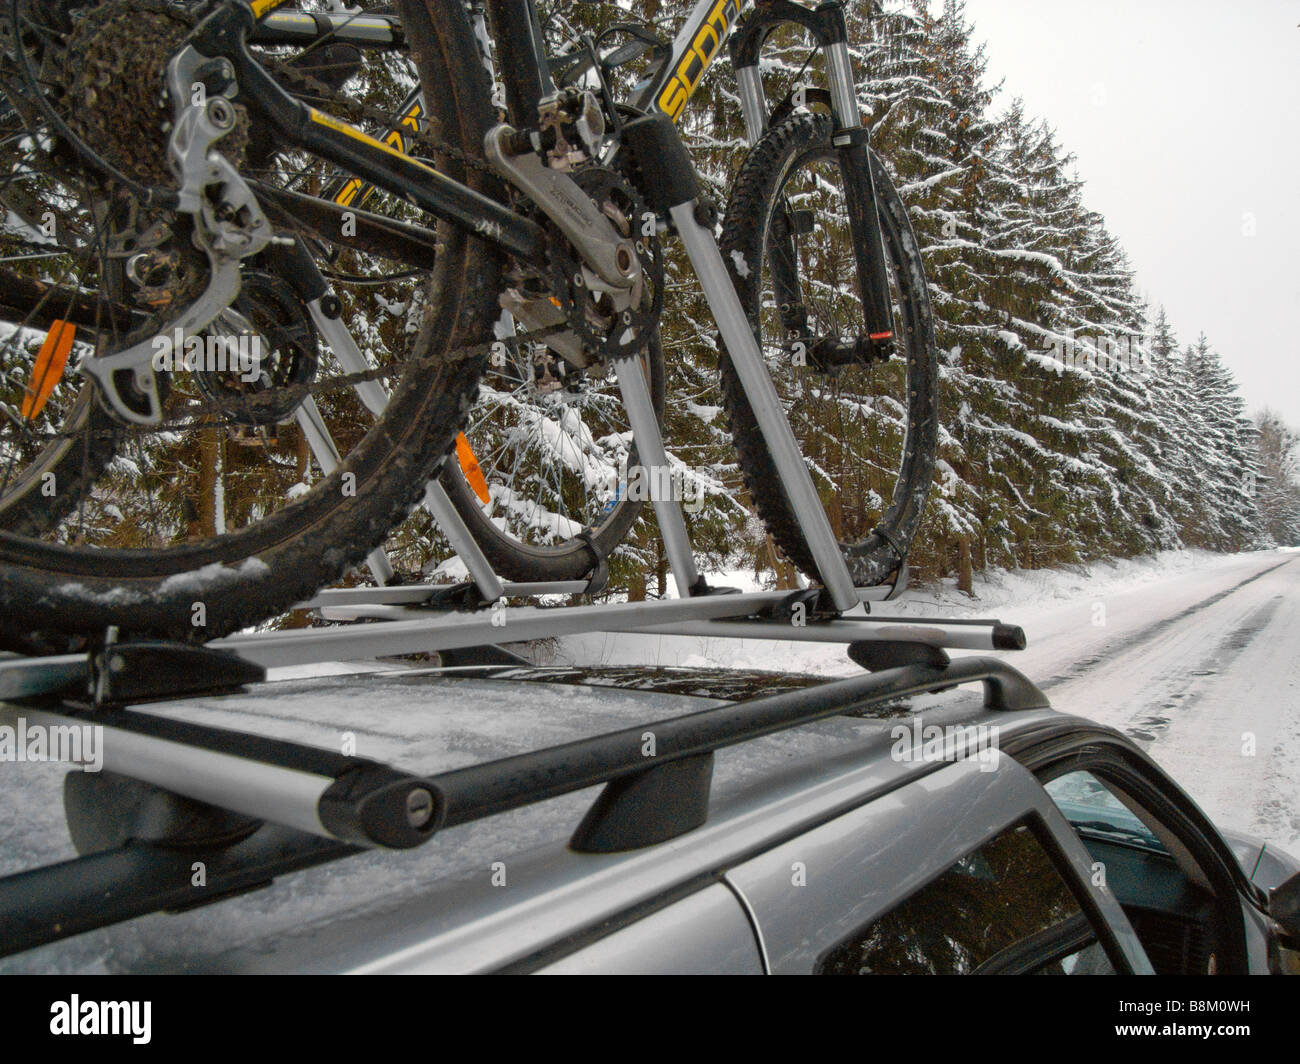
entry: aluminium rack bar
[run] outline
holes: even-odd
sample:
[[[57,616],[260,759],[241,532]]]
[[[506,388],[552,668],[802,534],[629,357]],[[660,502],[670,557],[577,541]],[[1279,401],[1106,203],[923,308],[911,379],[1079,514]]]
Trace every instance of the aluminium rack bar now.
[[[332,628],[297,629],[232,636],[207,644],[211,649],[235,653],[246,662],[266,668],[470,648],[592,632],[630,632],[652,630],[657,634],[693,634],[839,643],[905,641],[949,649],[998,650],[1023,648],[1023,637],[993,622],[936,623],[866,616],[798,627],[784,620],[759,620],[754,616],[789,605],[792,593],[782,591],[558,608],[518,607],[435,613],[401,605],[341,606],[322,609],[332,619],[389,618],[378,623]],[[63,691],[89,677],[89,662],[84,654],[31,658],[0,658],[0,698],[24,698]],[[379,592],[401,599],[401,587]],[[725,628],[711,625],[729,621],[737,622]]]

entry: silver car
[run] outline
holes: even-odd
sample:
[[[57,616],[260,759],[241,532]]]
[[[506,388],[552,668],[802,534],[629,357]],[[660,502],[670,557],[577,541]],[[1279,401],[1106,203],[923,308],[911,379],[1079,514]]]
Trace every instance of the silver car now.
[[[208,741],[209,752],[328,781],[323,791],[295,782],[309,804],[299,809],[283,791],[280,824],[168,794],[114,772],[24,775],[23,808],[41,806],[47,832],[62,805],[79,852],[0,879],[0,971],[1038,974],[1295,972],[1300,964],[1300,864],[1263,843],[1221,832],[1130,739],[1087,720],[1056,713],[1033,685],[999,660],[964,659],[947,666],[921,664],[841,681],[751,673],[650,669],[544,669],[505,662],[288,680],[139,707],[130,725],[156,743]],[[918,712],[909,698],[980,681],[985,700],[958,696]],[[245,797],[270,783],[251,769],[239,782]],[[21,837],[6,852],[32,852]]]

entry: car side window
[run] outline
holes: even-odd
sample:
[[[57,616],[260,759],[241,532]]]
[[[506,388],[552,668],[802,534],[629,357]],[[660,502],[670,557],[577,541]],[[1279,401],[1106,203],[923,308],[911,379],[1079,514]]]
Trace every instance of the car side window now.
[[[1072,825],[1086,837],[1090,834],[1108,838],[1155,853],[1168,853],[1157,835],[1089,771],[1076,771],[1059,777],[1044,784],[1044,788]]]
[[[1190,853],[1175,854],[1152,826],[1162,822],[1141,820],[1113,791],[1108,784],[1089,771],[1076,770],[1046,782],[1043,787],[1073,827],[1094,860],[1094,869],[1104,875],[1104,882],[1122,908],[1157,974],[1215,974],[1222,949],[1216,901],[1202,872],[1192,864]],[[1177,838],[1171,830],[1166,839]]]
[[[936,879],[869,926],[833,947],[816,967],[819,974],[1115,974],[1095,930],[1051,857],[1030,828],[1022,825],[1007,830],[957,862]]]

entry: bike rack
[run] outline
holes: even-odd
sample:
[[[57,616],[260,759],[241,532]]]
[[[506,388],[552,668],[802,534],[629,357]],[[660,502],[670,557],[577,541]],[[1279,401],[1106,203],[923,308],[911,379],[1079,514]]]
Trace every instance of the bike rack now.
[[[119,641],[112,630],[90,654],[29,658],[0,655],[0,726],[103,727],[104,773],[68,773],[63,804],[79,858],[0,879],[0,956],[153,912],[183,910],[264,885],[277,876],[376,847],[411,848],[440,830],[602,783],[604,789],[569,843],[578,852],[604,853],[649,846],[692,830],[707,819],[714,750],[880,702],[981,681],[989,710],[1047,708],[1047,699],[1025,677],[996,658],[949,659],[946,650],[1019,650],[1026,646],[1022,629],[996,621],[893,617],[870,614],[868,604],[892,598],[906,581],[902,562],[896,587],[856,589],[761,365],[761,356],[708,234],[688,203],[672,210],[675,224],[729,313],[720,325],[742,373],[784,484],[793,497],[827,587],[742,594],[709,586],[699,573],[679,502],[653,498],[678,597],[653,601],[560,606],[508,605],[510,601],[596,594],[603,582],[604,560],[595,556],[591,579],[558,583],[513,583],[500,580],[436,478],[427,485],[423,502],[470,573],[470,582],[323,590],[299,606],[340,625],[236,635],[203,646]],[[529,664],[499,646],[593,631],[839,644],[867,674],[721,707],[422,779],[380,763],[293,743],[154,716],[132,707],[140,702],[236,689],[265,680],[267,668],[433,652],[446,668],[474,665],[501,677]],[[624,358],[614,366],[642,459],[666,468],[667,456],[639,364]],[[196,859],[205,864],[208,888],[197,895],[189,880]],[[655,732],[658,751],[650,768],[640,750],[645,730]],[[379,583],[387,580],[387,558],[378,550],[368,560]],[[328,460],[333,447],[322,422],[313,449]],[[361,398],[376,410],[385,399],[378,390]]]

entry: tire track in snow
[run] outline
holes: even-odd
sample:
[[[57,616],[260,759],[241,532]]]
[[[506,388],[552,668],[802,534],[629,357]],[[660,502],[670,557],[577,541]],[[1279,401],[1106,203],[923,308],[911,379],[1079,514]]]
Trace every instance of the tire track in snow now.
[[[1233,661],[1243,653],[1261,631],[1272,621],[1284,599],[1279,595],[1250,613],[1244,622],[1229,631],[1204,661],[1203,667],[1191,672],[1181,669],[1169,685],[1164,704],[1153,712],[1146,707],[1121,730],[1136,740],[1154,743],[1165,735],[1178,711],[1189,709],[1203,700],[1205,693],[1204,678],[1224,672]]]
[[[1109,641],[1098,651],[1038,685],[1045,692],[1085,676],[1098,667],[1112,663],[1118,655],[1132,651],[1152,641],[1197,614],[1210,608],[1259,580],[1296,561],[1292,558],[1252,575],[1229,588],[1216,593],[1170,616],[1124,636]]]

